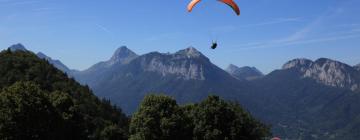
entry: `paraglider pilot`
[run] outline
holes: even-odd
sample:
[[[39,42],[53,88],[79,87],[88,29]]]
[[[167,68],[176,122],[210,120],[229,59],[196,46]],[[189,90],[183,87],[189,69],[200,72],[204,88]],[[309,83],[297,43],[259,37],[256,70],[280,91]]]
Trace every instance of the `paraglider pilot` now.
[[[213,42],[211,46],[211,49],[216,49],[218,45],[217,42]]]

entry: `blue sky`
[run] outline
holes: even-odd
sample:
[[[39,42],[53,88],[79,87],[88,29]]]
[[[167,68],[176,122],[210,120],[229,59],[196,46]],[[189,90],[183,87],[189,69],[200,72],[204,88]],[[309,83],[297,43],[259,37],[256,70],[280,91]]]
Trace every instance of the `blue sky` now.
[[[240,66],[255,66],[265,73],[279,68],[287,61],[294,58],[307,58],[314,59],[325,57],[338,60],[352,65],[360,63],[360,0],[235,0],[241,9],[241,16],[236,16],[229,7],[214,0],[204,0],[196,7],[192,13],[187,13],[186,6],[190,0],[71,0],[0,0],[0,49],[4,49],[15,43],[22,43],[29,49],[36,52],[40,51],[54,58],[58,59],[71,68],[83,70],[97,62],[109,59],[118,46],[125,45],[137,53],[142,54],[154,51],[165,52],[175,52],[186,47],[193,46],[210,58],[212,62],[223,68],[231,63]],[[208,49],[212,40],[218,40],[219,48],[215,50]]]

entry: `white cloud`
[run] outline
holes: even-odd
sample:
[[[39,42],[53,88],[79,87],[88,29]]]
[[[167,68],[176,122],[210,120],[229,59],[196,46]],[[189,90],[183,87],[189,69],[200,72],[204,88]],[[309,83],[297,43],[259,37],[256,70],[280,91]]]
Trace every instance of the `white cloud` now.
[[[312,32],[313,28],[315,28],[321,24],[323,20],[323,17],[322,16],[318,18],[303,28],[290,35],[289,36],[282,39],[276,40],[273,42],[280,42],[278,43],[284,42],[288,42],[300,40],[306,38],[307,35],[311,32]]]
[[[277,24],[289,22],[297,22],[303,20],[299,17],[290,17],[288,18],[281,18],[271,19],[271,20],[260,23],[252,24],[246,26],[261,26],[268,25]]]
[[[316,43],[320,43],[334,41],[344,40],[349,39],[360,38],[360,33],[355,33],[353,34],[348,34],[335,36],[331,36],[319,38],[311,39],[302,39],[294,41],[271,41],[265,42],[249,43],[241,45],[240,44],[240,49],[244,50],[253,49],[269,48],[288,47],[291,45],[311,44]]]
[[[95,24],[96,28],[97,27],[101,30],[109,34],[111,34],[111,31],[107,28],[104,26],[99,24]]]

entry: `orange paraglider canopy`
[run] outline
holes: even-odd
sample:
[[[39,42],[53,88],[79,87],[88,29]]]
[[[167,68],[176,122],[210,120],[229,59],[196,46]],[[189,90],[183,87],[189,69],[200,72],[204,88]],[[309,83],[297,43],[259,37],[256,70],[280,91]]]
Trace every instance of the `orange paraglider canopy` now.
[[[232,8],[238,16],[239,14],[240,16],[240,10],[237,4],[232,0],[218,0],[221,2],[226,4]],[[189,12],[191,12],[193,8],[194,8],[196,4],[197,4],[202,0],[192,0],[189,4],[187,8]]]
[[[191,12],[195,5],[201,1],[199,0],[192,0],[188,5],[187,10],[188,8],[188,12]]]

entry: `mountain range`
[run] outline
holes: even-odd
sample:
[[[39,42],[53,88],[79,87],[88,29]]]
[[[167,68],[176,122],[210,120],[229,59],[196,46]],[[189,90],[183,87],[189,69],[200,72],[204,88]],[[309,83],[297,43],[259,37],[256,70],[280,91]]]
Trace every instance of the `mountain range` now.
[[[137,107],[137,105],[144,96],[149,93],[161,93],[173,96],[181,103],[194,102],[200,101],[210,94],[225,93],[221,95],[231,98],[236,96],[240,89],[236,86],[241,82],[220,68],[210,62],[210,60],[194,48],[188,48],[172,54],[155,52],[150,53],[139,56],[134,53],[125,47],[120,47],[109,61],[103,62],[96,64],[89,69],[82,72],[79,72],[74,75],[81,83],[88,84],[98,96],[110,99],[117,99],[111,101],[123,107],[124,111],[130,113],[134,111]],[[104,64],[112,64],[105,67]],[[113,58],[118,58],[115,62]],[[121,61],[123,60],[132,60],[130,61]]]
[[[259,119],[264,120],[273,127],[273,133],[284,138],[293,139],[355,139],[360,137],[360,94],[360,66],[351,66],[341,62],[325,58],[321,58],[314,61],[307,59],[294,59],[284,64],[282,68],[265,75],[253,67],[238,67],[232,64],[225,70],[216,66],[204,55],[193,47],[187,48],[174,53],[163,53],[155,52],[139,55],[124,46],[116,50],[114,54],[108,61],[100,62],[83,71],[75,71],[69,69],[59,61],[55,61],[45,55],[38,55],[38,57],[47,59],[52,64],[61,70],[68,73],[81,83],[89,85],[96,95],[109,99],[116,104],[122,107],[124,111],[130,114],[136,109],[139,102],[146,94],[153,93],[171,95],[180,103],[198,102],[210,94],[215,94],[227,99],[239,102]]]
[[[39,58],[47,60],[48,62],[58,69],[68,74],[70,74],[75,72],[78,70],[74,70],[70,69],[59,60],[53,59],[50,57],[41,52],[39,52],[36,54]],[[10,50],[13,51],[30,51],[26,49],[25,46],[19,43],[17,44],[15,44],[9,47]]]

